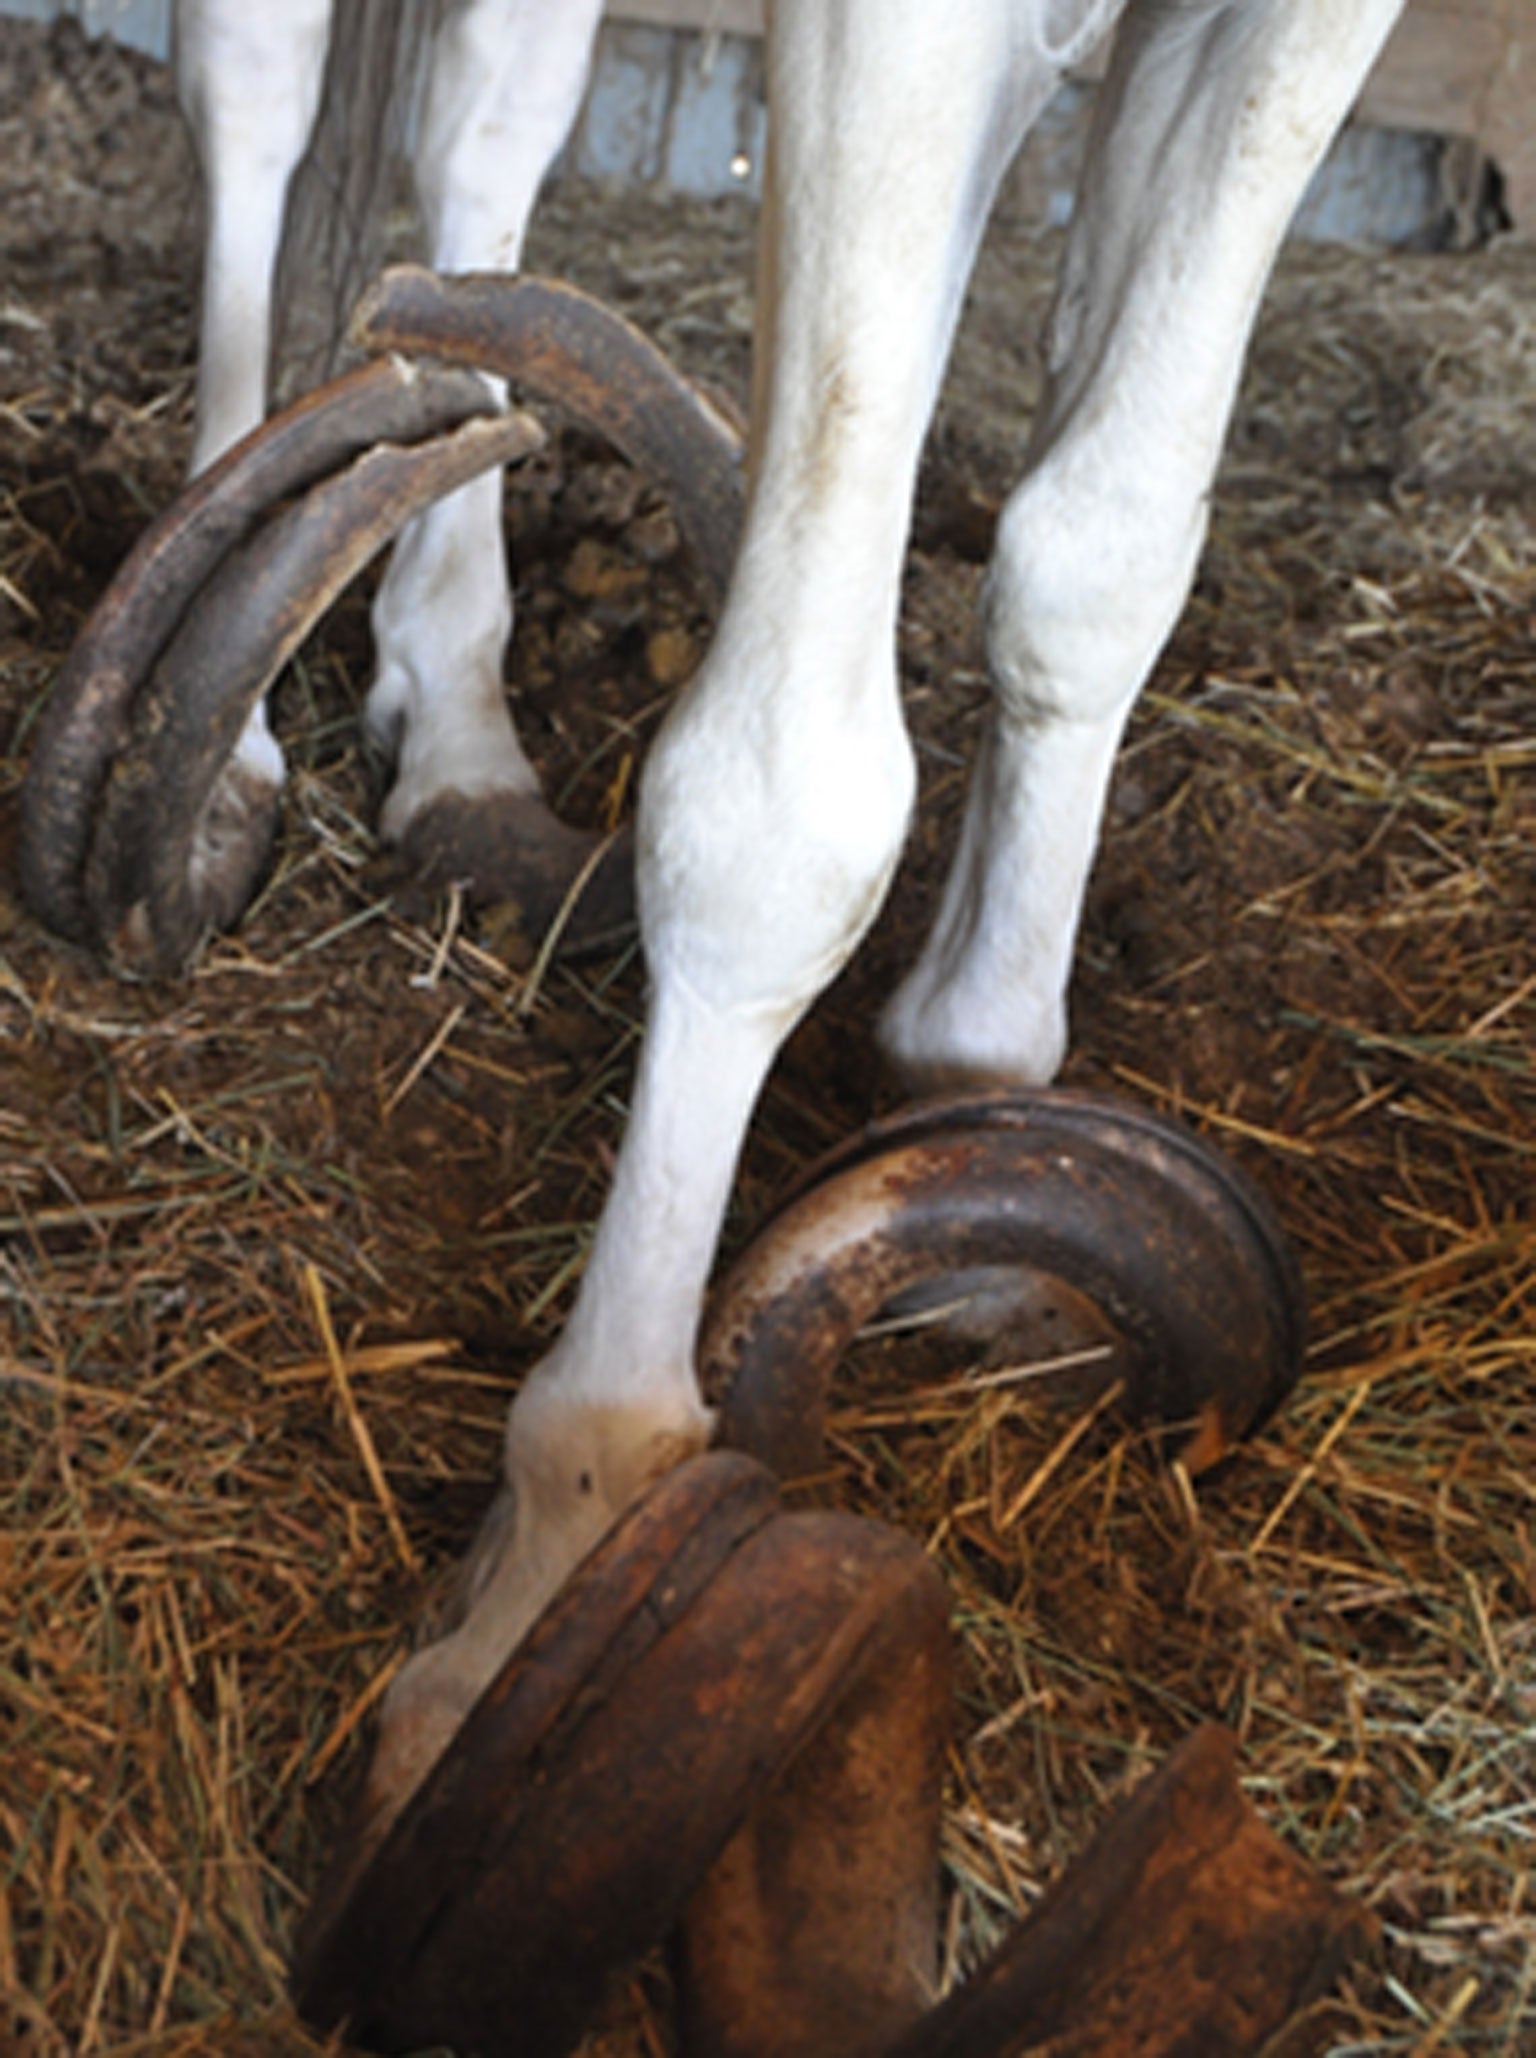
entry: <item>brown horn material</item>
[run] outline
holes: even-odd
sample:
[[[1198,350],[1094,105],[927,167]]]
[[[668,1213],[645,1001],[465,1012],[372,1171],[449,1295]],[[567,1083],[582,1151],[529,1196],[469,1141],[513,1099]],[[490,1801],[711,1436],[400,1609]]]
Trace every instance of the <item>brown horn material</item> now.
[[[189,861],[202,815],[251,709],[341,590],[414,513],[489,467],[513,463],[542,444],[543,429],[524,413],[468,421],[442,435],[406,447],[376,443],[233,551],[201,588],[133,706],[132,735],[111,764],[84,870],[85,896],[96,932],[119,969],[150,977],[174,973],[196,949],[211,920]]]
[[[247,537],[277,500],[308,487],[380,440],[411,443],[493,410],[496,402],[475,374],[414,365],[383,357],[276,415],[201,474],[143,534],[120,568],[61,668],[38,728],[22,793],[19,862],[23,891],[31,908],[58,933],[87,941],[93,926],[82,896],[81,877],[99,795],[113,758],[128,737],[133,700],[191,599],[230,550]]]
[[[1134,1345],[1134,1401],[1162,1412],[1214,1411],[1234,1436],[1294,1378],[1301,1337],[1297,1279],[1284,1241],[1257,1191],[1175,1123],[1087,1095],[1019,1093],[934,1103],[872,1127],[824,1165],[759,1236],[717,1298],[708,1328],[715,1367],[734,1374],[722,1427],[755,1452],[713,1451],[664,1477],[600,1543],[512,1656],[383,1837],[344,1857],[307,1923],[294,1988],[307,2019],[393,2052],[442,2041],[475,2053],[555,2058],[580,2037],[611,1973],[673,1933],[685,2058],[1199,2058],[1254,2058],[1367,1941],[1370,1922],[1260,1822],[1242,1797],[1229,1733],[1202,1727],[1116,1811],[1084,1854],[972,1979],[934,2006],[939,1801],[947,1720],[948,1645],[943,1587],[923,1551],[881,1525],[839,1514],[784,1514],[760,1455],[784,1467],[815,1462],[827,1377],[843,1341],[893,1291],[932,1271],[1003,1262],[1057,1273],[1109,1308]]]
[[[944,1586],[918,1546],[878,1525],[840,1514],[780,1515],[768,1475],[736,1454],[714,1453],[687,1463],[655,1486],[586,1561],[480,1701],[372,1858],[319,1898],[301,1946],[294,1988],[306,2018],[395,2052],[445,2040],[462,2049],[549,2058],[568,2050],[601,2001],[606,1976],[666,1936],[720,1856],[731,1884],[689,1918],[694,1977],[723,1982],[693,2001],[700,2020],[712,2023],[740,1977],[790,2039],[773,2052],[844,2053],[850,1994],[859,2020],[891,2033],[918,2016],[934,1979],[939,1780],[950,1699]],[[725,2030],[709,2049],[737,2048]]]
[[[752,1453],[785,1478],[805,1477],[819,1466],[827,1388],[837,1360],[859,1329],[896,1295],[921,1281],[975,1267],[1018,1266],[1060,1282],[1101,1312],[1129,1350],[1128,1406],[1136,1417],[1192,1429],[1186,1462],[1211,1463],[1276,1407],[1298,1377],[1303,1338],[1302,1295],[1287,1243],[1259,1191],[1182,1126],[1138,1109],[1081,1094],[1055,1091],[984,1095],[917,1108],[836,1153],[759,1233],[711,1299],[700,1354],[707,1385],[725,1396],[720,1440]]]
[[[1374,1923],[1277,1837],[1249,1807],[1236,1776],[1236,1738],[1219,1724],[1198,1727],[1119,1807],[1061,1879],[980,1970],[884,2052],[885,2058],[1132,2058],[1263,2058],[1286,2021],[1323,1993],[1374,1938]]]
[[[619,315],[568,284],[534,277],[472,274],[446,279],[419,267],[401,265],[386,272],[364,297],[353,319],[354,338],[365,347],[434,354],[502,376],[523,394],[555,404],[608,441],[669,495],[682,533],[718,599],[727,585],[741,527],[743,440],[739,426],[679,373],[649,339]]]
[[[306,1920],[293,1986],[309,2023],[388,2053],[444,2044],[465,2052],[558,2058],[594,2017],[610,1977],[675,1930],[681,2050],[690,2058],[1183,2058],[1255,2058],[1371,1939],[1371,1921],[1282,1843],[1249,1808],[1235,1774],[1235,1739],[1216,1724],[1200,1728],[1116,1810],[1085,1852],[974,1976],[935,2007],[939,1799],[949,1694],[944,1589],[921,1549],[881,1525],[842,1515],[780,1513],[769,1477],[750,1460],[719,1451],[688,1462],[654,1487],[586,1561],[492,1684],[376,1850],[342,1862]]]

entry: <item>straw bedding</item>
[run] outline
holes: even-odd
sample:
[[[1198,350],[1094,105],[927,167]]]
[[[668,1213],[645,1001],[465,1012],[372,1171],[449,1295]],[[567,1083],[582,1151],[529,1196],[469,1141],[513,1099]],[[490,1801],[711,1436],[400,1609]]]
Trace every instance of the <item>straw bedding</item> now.
[[[1203,1715],[1234,1723],[1260,1809],[1381,1918],[1383,1948],[1287,2049],[1411,2054],[1536,2051],[1536,1081],[1536,567],[1536,263],[1512,247],[1454,259],[1289,253],[1256,341],[1195,596],[1129,734],[1079,953],[1069,1079],[1181,1113],[1267,1185],[1300,1252],[1313,1306],[1310,1375],[1288,1411],[1216,1475],[1191,1485],[1107,1413],[1091,1420],[976,1346],[869,1340],[838,1387],[829,1493],[924,1536],[952,1582],[963,1694],[947,1816],[946,1962],[955,1974],[1043,1889],[1118,1795]],[[494,1467],[505,1399],[568,1305],[620,1128],[643,991],[632,953],[570,970],[537,964],[497,916],[401,906],[368,835],[377,788],[355,725],[368,667],[364,597],[351,598],[280,689],[293,772],[278,863],[248,923],[175,987],[128,989],[42,934],[0,883],[0,2050],[27,2056],[314,2051],[283,2002],[286,1944],[410,1615],[472,1527]],[[188,438],[196,201],[163,74],[118,53],[8,22],[0,25],[0,819],[8,849],[31,722],[62,652],[131,536],[175,489]],[[765,1097],[728,1230],[734,1245],[798,1168],[895,1096],[873,1061],[869,1020],[931,900],[985,693],[972,619],[991,505],[1017,465],[1052,250],[1007,219],[989,241],[926,467],[900,635],[924,804],[898,890],[866,952],[791,1046]],[[708,624],[650,489],[568,432],[511,490],[523,635],[512,667],[525,729],[555,792],[589,821],[622,813],[639,751]],[[696,371],[740,393],[746,375],[750,223],[743,213],[560,193],[534,258],[617,299]],[[598,2043],[616,2055],[666,2048],[654,1970],[624,1985]]]

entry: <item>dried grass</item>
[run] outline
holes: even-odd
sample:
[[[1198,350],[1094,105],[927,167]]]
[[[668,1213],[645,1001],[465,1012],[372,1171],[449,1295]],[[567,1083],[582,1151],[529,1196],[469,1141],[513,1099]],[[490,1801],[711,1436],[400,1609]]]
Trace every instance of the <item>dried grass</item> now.
[[[954,1591],[963,1703],[946,1830],[948,1960],[960,1972],[1064,1864],[1116,1796],[1202,1715],[1234,1722],[1262,1811],[1381,1915],[1385,1949],[1315,2021],[1315,2047],[1351,2056],[1536,2050],[1536,1214],[1533,1210],[1536,860],[1533,265],[1513,253],[1395,262],[1311,251],[1287,259],[1244,396],[1199,590],[1129,740],[1084,936],[1071,1076],[1185,1114],[1268,1185],[1301,1252],[1315,1309],[1311,1376],[1287,1412],[1216,1477],[1192,1483],[1122,1428],[923,1337],[871,1337],[840,1382],[827,1492],[923,1535]],[[632,958],[578,970],[521,964],[493,924],[406,921],[382,889],[365,827],[373,801],[352,718],[367,659],[354,603],[283,691],[297,762],[280,862],[249,923],[174,990],[116,987],[0,898],[0,1382],[0,2047],[26,2058],[316,2052],[284,2004],[286,1944],[409,1614],[470,1527],[495,1463],[505,1397],[567,1304],[620,1127],[641,994]],[[868,1010],[912,937],[947,835],[982,692],[970,616],[978,572],[948,514],[957,482],[1003,487],[1036,377],[1030,345],[1050,252],[992,242],[935,441],[902,638],[926,801],[908,872],[870,950],[787,1052],[744,1165],[733,1242],[792,1171],[891,1096],[871,1079]],[[7,824],[34,705],[107,563],[174,481],[186,433],[185,261],[141,355],[77,354],[64,256],[52,286],[20,274],[21,340],[0,400],[0,729]],[[518,514],[528,627],[519,675],[536,747],[592,813],[625,781],[658,696],[633,685],[634,623],[577,621],[560,584],[562,494],[593,462],[580,448]],[[741,380],[743,232],[732,215],[578,198],[555,207],[540,259],[622,297],[705,372]],[[649,1975],[625,1984],[601,2048],[664,2050]],[[697,603],[670,572],[651,603],[685,624]],[[577,659],[586,705],[554,690]]]

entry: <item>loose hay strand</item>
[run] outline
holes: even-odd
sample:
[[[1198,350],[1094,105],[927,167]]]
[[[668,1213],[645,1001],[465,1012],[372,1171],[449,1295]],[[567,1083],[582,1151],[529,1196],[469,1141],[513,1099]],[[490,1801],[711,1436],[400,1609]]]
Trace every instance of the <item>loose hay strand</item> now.
[[[418,1562],[405,1531],[399,1510],[378,1456],[377,1447],[356,1400],[346,1361],[336,1338],[324,1285],[318,1268],[311,1261],[304,1266],[304,1281],[342,1411],[375,1497],[381,1509],[400,1564],[408,1572],[416,1571]]]

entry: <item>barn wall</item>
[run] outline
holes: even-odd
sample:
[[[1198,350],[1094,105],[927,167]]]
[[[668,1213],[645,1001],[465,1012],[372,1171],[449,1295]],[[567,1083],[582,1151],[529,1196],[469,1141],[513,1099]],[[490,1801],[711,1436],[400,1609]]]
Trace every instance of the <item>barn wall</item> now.
[[[110,34],[125,44],[163,58],[167,54],[172,0],[0,0],[0,12],[24,18],[47,21],[64,14],[79,19],[90,35]]]
[[[1536,220],[1536,126],[1524,117],[1536,84],[1536,0],[1414,0],[1362,104],[1367,120],[1347,130],[1312,188],[1297,224],[1300,234],[1320,239],[1429,246],[1472,240],[1486,223],[1484,166],[1472,138],[1480,139],[1501,163],[1517,228],[1528,233]],[[649,184],[700,196],[758,190],[764,125],[758,28],[762,0],[611,0],[592,91],[561,169],[568,175]],[[1004,203],[1053,221],[1066,219],[1085,124],[1088,88],[1076,82],[1063,89],[1010,181]],[[168,48],[172,0],[0,0],[0,10],[37,19],[73,14],[87,27],[163,57]]]

